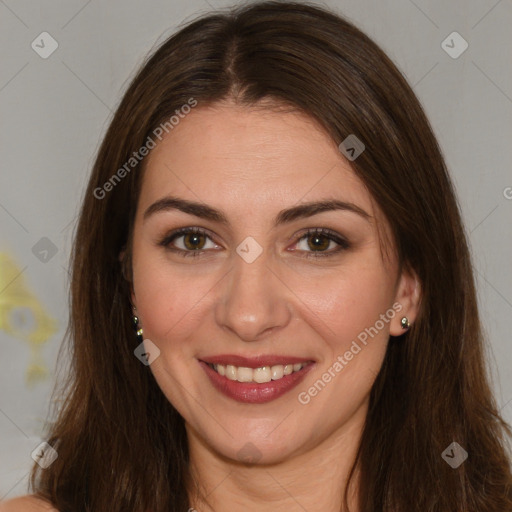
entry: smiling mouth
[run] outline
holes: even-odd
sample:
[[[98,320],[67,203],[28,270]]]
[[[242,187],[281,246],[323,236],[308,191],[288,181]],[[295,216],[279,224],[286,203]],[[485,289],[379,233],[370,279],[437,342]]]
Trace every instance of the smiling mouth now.
[[[301,363],[268,366],[264,366],[257,368],[240,367],[232,365],[226,365],[209,363],[205,363],[220,375],[232,381],[255,383],[264,383],[279,380],[288,375],[299,372],[305,367],[312,363],[312,361],[306,361]]]

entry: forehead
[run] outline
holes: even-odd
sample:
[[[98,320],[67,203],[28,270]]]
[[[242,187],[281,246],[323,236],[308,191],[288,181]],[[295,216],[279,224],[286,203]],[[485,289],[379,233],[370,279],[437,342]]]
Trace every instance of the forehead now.
[[[301,113],[243,107],[230,104],[218,104],[210,107],[196,107],[166,134],[146,158],[140,201],[142,206],[161,197],[167,193],[202,201],[229,210],[229,204],[236,213],[244,212],[249,214],[257,209],[267,209],[269,213],[297,202],[331,198],[354,202],[373,216],[375,207],[365,186],[356,175],[333,141],[314,119]]]

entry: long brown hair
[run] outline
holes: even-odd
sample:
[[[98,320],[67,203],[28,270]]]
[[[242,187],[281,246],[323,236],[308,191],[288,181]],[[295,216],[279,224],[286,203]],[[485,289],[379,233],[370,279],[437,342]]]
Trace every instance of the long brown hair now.
[[[130,242],[144,160],[128,168],[125,163],[154,135],[154,129],[192,99],[201,107],[229,98],[248,107],[269,100],[298,109],[318,121],[337,144],[353,133],[367,148],[351,165],[389,220],[401,263],[415,271],[421,281],[422,299],[419,316],[409,332],[391,341],[381,370],[370,393],[370,405],[356,461],[360,470],[360,512],[462,511],[497,512],[512,510],[510,454],[506,445],[512,431],[501,418],[490,387],[467,240],[455,194],[438,145],[417,97],[396,67],[377,45],[350,23],[322,7],[303,3],[261,2],[199,17],[168,38],[146,61],[123,96],[102,143],[83,200],[72,253],[71,313],[68,334],[71,366],[62,390],[62,404],[48,430],[47,440],[59,456],[46,470],[35,464],[31,476],[31,489],[62,512],[93,511],[186,511],[188,507],[189,457],[183,419],[162,393],[149,370],[132,353],[137,344],[132,326],[129,289],[130,269]],[[469,459],[454,469],[441,456],[454,441],[467,451]],[[125,273],[117,256],[126,247]]]

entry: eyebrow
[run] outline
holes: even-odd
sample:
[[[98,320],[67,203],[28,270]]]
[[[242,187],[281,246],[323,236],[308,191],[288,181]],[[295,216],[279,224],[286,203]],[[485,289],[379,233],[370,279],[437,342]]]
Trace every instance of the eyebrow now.
[[[372,216],[358,206],[349,202],[333,199],[325,200],[303,203],[297,205],[280,211],[273,220],[274,227],[284,224],[292,222],[298,219],[307,218],[323,212],[339,210],[354,212],[369,222]],[[228,226],[230,225],[226,215],[220,210],[214,208],[206,204],[172,196],[167,196],[158,200],[149,206],[145,211],[143,217],[144,222],[155,213],[177,210],[197,217]]]

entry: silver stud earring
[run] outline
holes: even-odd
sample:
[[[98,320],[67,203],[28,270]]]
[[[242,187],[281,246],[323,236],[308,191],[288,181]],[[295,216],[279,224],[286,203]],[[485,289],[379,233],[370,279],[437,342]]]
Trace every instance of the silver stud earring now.
[[[407,329],[410,327],[410,323],[407,317],[403,317],[401,320],[401,325],[402,329],[406,330]]]

